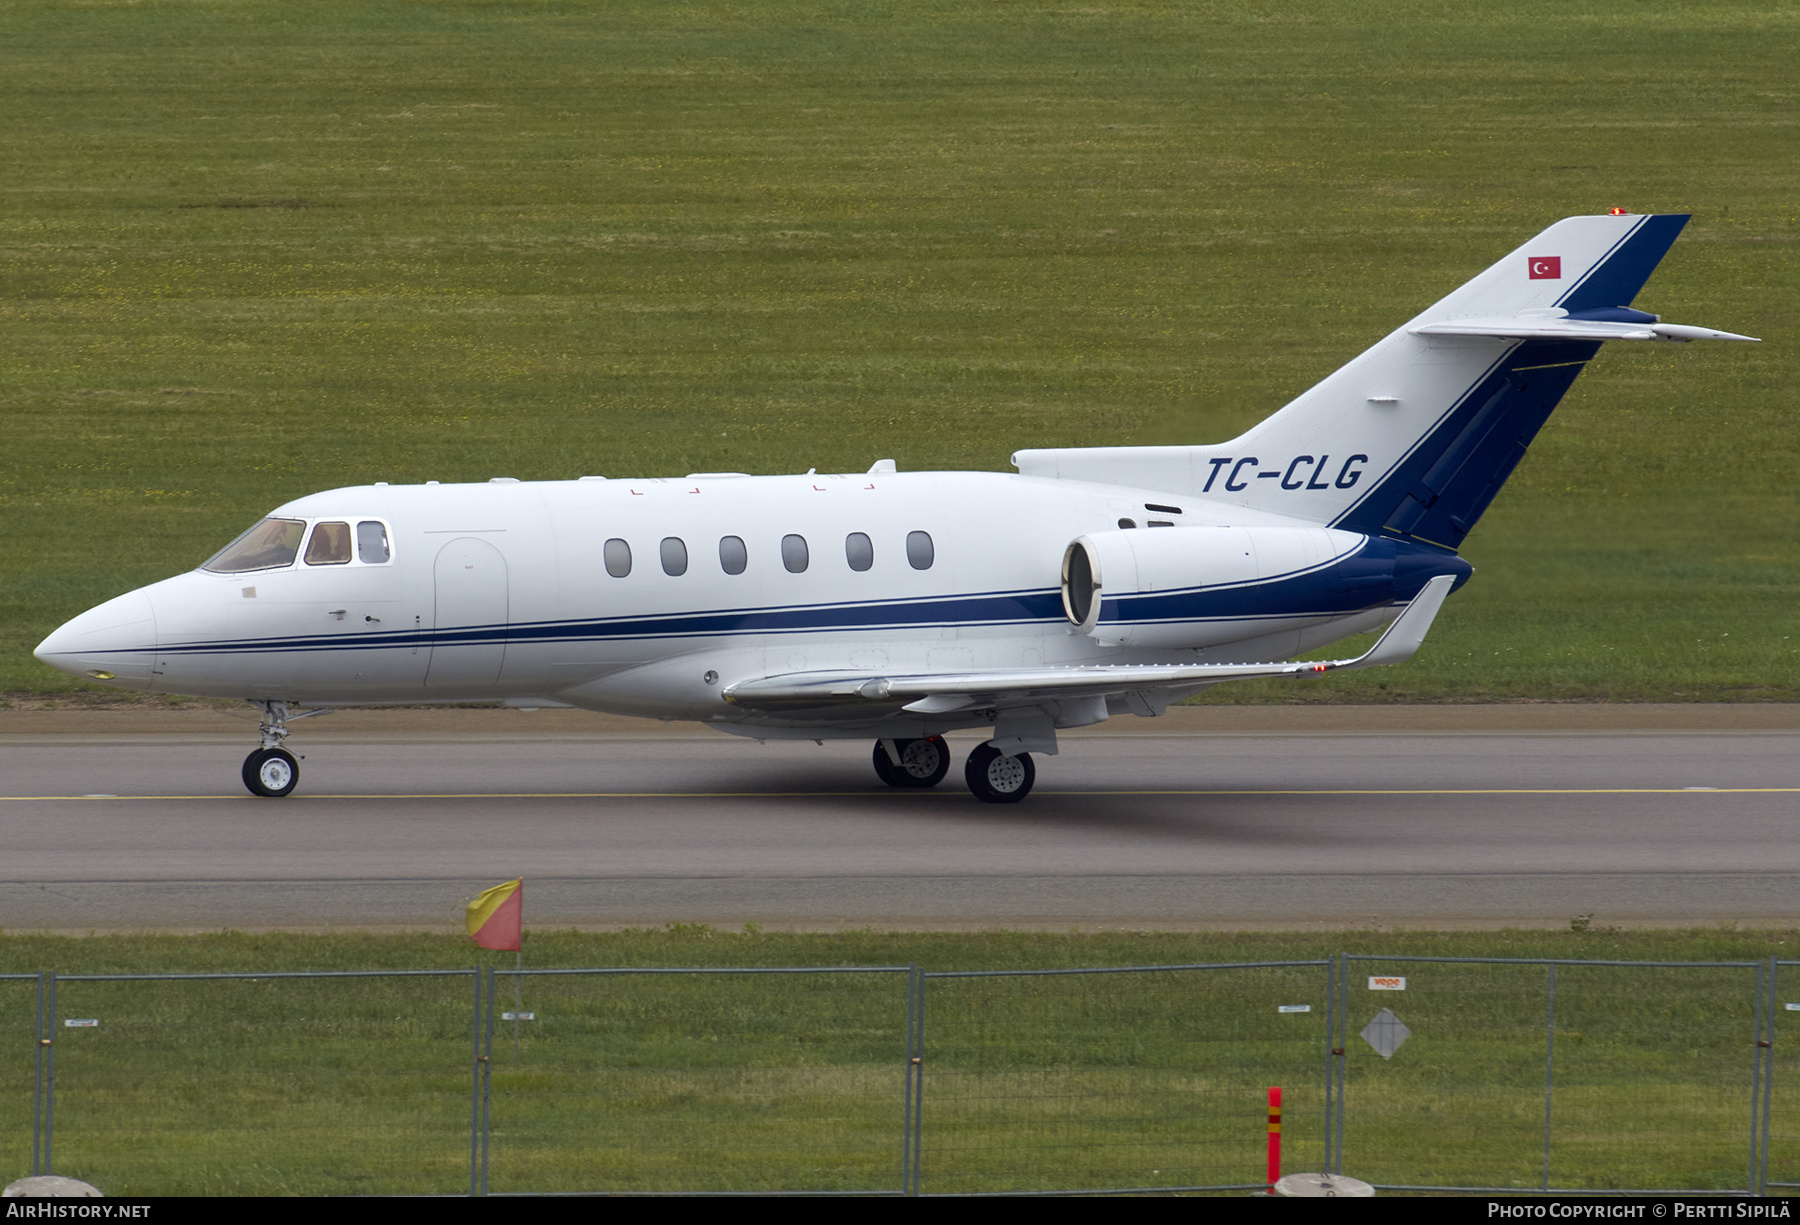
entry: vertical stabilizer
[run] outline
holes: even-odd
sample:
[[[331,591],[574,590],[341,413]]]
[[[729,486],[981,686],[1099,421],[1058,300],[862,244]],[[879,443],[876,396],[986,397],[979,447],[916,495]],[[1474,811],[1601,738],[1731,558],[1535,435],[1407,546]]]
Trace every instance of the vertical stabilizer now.
[[[1657,318],[1628,307],[1687,221],[1687,215],[1606,216],[1561,220],[1429,308],[1245,434],[1219,446],[1022,450],[1013,458],[1022,473],[1181,492],[1365,533],[1404,537],[1456,548],[1491,501],[1555,406],[1604,339],[1677,339],[1648,330]]]

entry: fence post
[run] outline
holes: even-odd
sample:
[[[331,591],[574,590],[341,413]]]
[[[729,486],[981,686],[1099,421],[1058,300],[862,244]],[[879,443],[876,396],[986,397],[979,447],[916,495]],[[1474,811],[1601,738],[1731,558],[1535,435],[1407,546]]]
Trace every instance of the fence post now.
[[[1757,973],[1756,1042],[1753,1068],[1750,1169],[1749,1193],[1753,1195],[1765,1194],[1768,1169],[1770,1114],[1773,1080],[1778,961],[1771,955],[1766,966],[1759,964]]]
[[[1335,1040],[1331,1042],[1336,1085],[1336,1122],[1334,1133],[1336,1144],[1335,1156],[1327,1163],[1332,1172],[1341,1175],[1343,1171],[1343,1151],[1345,1135],[1345,1109],[1349,989],[1348,953],[1336,955],[1334,969],[1338,976],[1337,1007],[1337,1020]]]
[[[922,1093],[922,1019],[924,999],[922,974],[915,963],[908,966],[903,1123],[903,1144],[901,1170],[901,1188],[903,1196],[919,1195],[919,1181]]]
[[[1324,1067],[1325,1078],[1324,1093],[1324,1147],[1322,1172],[1331,1172],[1334,1147],[1334,1058],[1332,1054],[1335,1019],[1335,959],[1328,959],[1326,967],[1326,1018],[1327,1024]]]
[[[53,1173],[53,1154],[55,1079],[56,972],[46,972],[48,990],[45,1023],[40,1049],[44,1058],[45,1074],[43,1092],[44,1113],[43,1118],[43,1159],[42,1174],[49,1175]]]
[[[1542,1187],[1547,1192],[1550,1186],[1554,1048],[1556,965],[1552,962],[1548,967],[1547,1013],[1546,1020],[1546,1063],[1544,1133],[1544,1163]]]
[[[46,1050],[45,1011],[46,971],[39,971],[36,1006],[34,1091],[32,1175],[43,1175],[43,1152],[45,1113],[44,1091]]]
[[[1767,994],[1767,1022],[1765,1034],[1768,1045],[1766,1050],[1761,1137],[1761,1150],[1759,1193],[1765,1194],[1768,1179],[1772,1097],[1774,1088],[1774,1044],[1779,1007],[1778,1002],[1778,959],[1771,955]]]
[[[488,1192],[488,1172],[491,1135],[491,1111],[492,1045],[495,1015],[494,1008],[495,990],[493,966],[486,967],[485,1014],[480,1065],[481,1096],[480,1195],[485,1196]]]
[[[481,1041],[483,1011],[482,1006],[483,986],[481,966],[476,966],[473,975],[473,1004],[471,1016],[472,1050],[471,1077],[471,1115],[469,1185],[469,1196],[480,1194],[478,1177],[482,1054]]]

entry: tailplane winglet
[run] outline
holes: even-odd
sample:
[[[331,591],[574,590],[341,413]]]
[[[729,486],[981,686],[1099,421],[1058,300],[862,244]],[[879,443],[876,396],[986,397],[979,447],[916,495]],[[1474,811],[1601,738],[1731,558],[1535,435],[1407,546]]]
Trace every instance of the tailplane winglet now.
[[[1335,666],[1338,670],[1395,664],[1410,660],[1422,644],[1445,600],[1456,583],[1456,576],[1445,574],[1430,579],[1370,650],[1360,657]]]

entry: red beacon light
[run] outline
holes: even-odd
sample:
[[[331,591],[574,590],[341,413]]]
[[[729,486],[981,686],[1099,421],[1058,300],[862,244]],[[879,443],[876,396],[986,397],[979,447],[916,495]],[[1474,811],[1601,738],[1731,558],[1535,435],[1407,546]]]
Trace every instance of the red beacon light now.
[[[1626,209],[1616,206],[1608,210],[1610,216],[1622,216],[1629,215]]]

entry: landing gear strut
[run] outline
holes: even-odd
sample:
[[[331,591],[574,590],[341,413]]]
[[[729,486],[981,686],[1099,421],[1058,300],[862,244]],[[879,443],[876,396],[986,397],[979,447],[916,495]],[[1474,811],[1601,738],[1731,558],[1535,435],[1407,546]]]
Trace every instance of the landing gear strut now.
[[[940,735],[927,738],[877,741],[874,747],[873,764],[878,777],[890,787],[921,788],[934,786],[946,777],[950,764],[950,755],[947,744]]]
[[[990,803],[1016,803],[1024,799],[1033,787],[1035,780],[1035,767],[1029,754],[1023,752],[1008,756],[986,743],[971,751],[965,766],[965,779],[972,793],[980,800]]]
[[[308,711],[292,716],[285,702],[272,700],[256,701],[264,714],[258,730],[261,738],[260,747],[248,755],[243,763],[242,776],[245,785],[252,794],[267,798],[281,798],[295,790],[298,779],[298,759],[281,745],[290,732],[287,723],[316,715],[332,713],[329,708]]]

